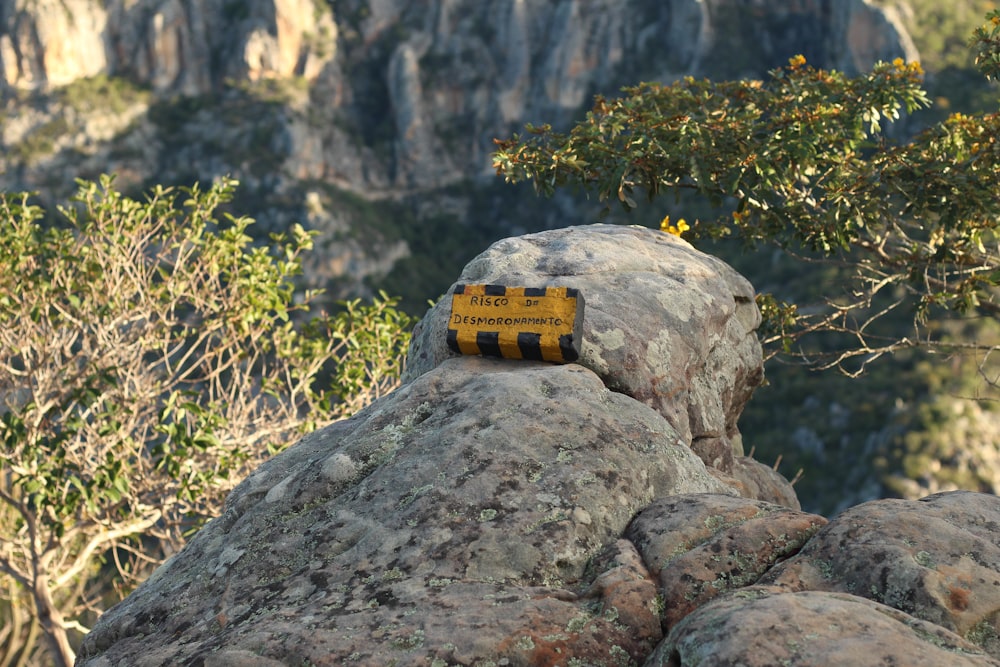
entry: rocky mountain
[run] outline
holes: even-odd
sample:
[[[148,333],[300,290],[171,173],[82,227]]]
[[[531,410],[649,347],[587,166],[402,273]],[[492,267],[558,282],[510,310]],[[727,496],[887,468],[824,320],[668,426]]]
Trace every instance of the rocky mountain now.
[[[405,308],[418,315],[449,285],[460,266],[498,237],[594,221],[600,206],[577,193],[561,193],[549,201],[499,182],[489,166],[493,138],[520,131],[526,121],[566,126],[585,111],[594,93],[611,94],[642,79],[668,81],[684,76],[761,78],[799,52],[815,65],[860,73],[877,60],[919,57],[904,24],[913,16],[907,3],[852,0],[139,0],[0,0],[0,189],[36,191],[45,203],[65,201],[73,192],[75,178],[114,172],[119,187],[136,195],[152,183],[189,184],[232,173],[243,183],[231,210],[257,218],[260,237],[299,221],[319,234],[305,273],[310,286],[326,287],[332,299],[367,294],[379,288],[403,296]],[[753,436],[747,444],[770,462],[782,456],[786,472],[805,468],[800,494],[810,508],[828,511],[888,492],[915,493],[900,471],[925,465],[927,446],[908,452],[907,429],[937,429],[924,415],[931,384],[915,358],[902,376],[846,386],[836,379],[815,380],[796,369],[775,368],[745,417]],[[751,258],[740,264],[758,287],[800,281],[800,276]],[[991,486],[981,474],[919,483],[922,490]],[[970,457],[952,452],[955,465],[983,472],[996,453],[984,450]],[[654,224],[665,211],[649,211],[611,221]],[[994,422],[991,413],[977,414],[978,426]]]

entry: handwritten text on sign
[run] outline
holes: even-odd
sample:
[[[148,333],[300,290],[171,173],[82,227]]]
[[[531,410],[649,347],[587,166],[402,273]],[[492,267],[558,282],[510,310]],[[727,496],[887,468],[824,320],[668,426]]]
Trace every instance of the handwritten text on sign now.
[[[498,356],[513,359],[532,359],[562,363],[574,361],[579,357],[582,332],[584,301],[577,289],[565,287],[551,287],[537,288],[494,285],[460,285],[453,292],[447,342],[451,349],[462,354]]]

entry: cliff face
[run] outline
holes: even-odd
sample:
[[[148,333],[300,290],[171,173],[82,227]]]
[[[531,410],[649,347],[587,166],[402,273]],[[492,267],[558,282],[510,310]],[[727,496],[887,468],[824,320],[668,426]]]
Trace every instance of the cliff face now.
[[[333,55],[331,47],[336,41],[335,24],[323,4],[305,0],[268,0],[240,2],[212,0],[115,0],[107,2],[92,0],[9,0],[0,4],[0,52],[4,84],[20,88],[46,88],[68,84],[77,79],[104,73],[127,76],[159,92],[192,95],[207,92],[227,77],[256,79],[266,76],[314,76]]]
[[[482,214],[508,208],[478,191],[496,181],[489,164],[493,138],[519,130],[525,122],[569,124],[598,92],[611,94],[641,80],[670,81],[680,76],[761,76],[799,52],[816,64],[855,72],[880,59],[917,56],[896,17],[862,1],[712,0],[557,0],[552,2],[455,0],[118,0],[0,0],[0,187],[6,190],[36,190],[57,201],[71,194],[75,178],[116,172],[119,188],[208,180],[228,172],[241,180],[241,208],[271,230],[302,220],[319,232],[319,253],[308,268],[318,285],[336,281],[339,296],[365,289],[364,280],[384,275],[401,259],[420,254],[422,241],[399,231],[437,218],[444,225],[465,225],[475,248],[501,235],[565,223],[579,205],[557,210],[531,204],[527,215]],[[408,199],[402,211],[372,210],[371,201]],[[454,271],[469,255],[458,251],[443,259]],[[445,285],[443,278],[416,302]]]
[[[851,508],[832,520],[800,511],[791,484],[768,467],[745,456],[729,427],[760,378],[762,359],[754,331],[760,321],[749,283],[728,266],[670,235],[635,227],[587,224],[500,241],[468,264],[457,282],[509,278],[533,285],[569,283],[583,292],[581,357],[573,365],[445,354],[440,345],[449,317],[429,315],[416,333],[409,357],[418,360],[401,387],[352,417],[308,435],[255,470],[228,497],[224,511],[125,600],[104,614],[85,638],[76,664],[81,667],[345,665],[642,665],[656,667],[811,665],[1000,667],[1000,499],[987,493],[936,494],[920,501],[880,500]],[[704,450],[707,430],[721,447]]]
[[[294,114],[281,122],[281,164],[291,176],[330,179],[351,189],[424,188],[488,173],[491,139],[532,120],[569,121],[596,92],[610,92],[641,79],[669,80],[684,75],[758,76],[799,52],[815,63],[850,71],[868,68],[875,60],[916,54],[895,17],[862,1],[801,1],[673,0],[669,2],[602,0],[560,0],[556,2],[437,0],[415,3],[398,0],[247,0],[5,0],[0,3],[0,88],[47,91],[101,74],[119,76],[152,91],[154,99],[216,95],[235,84],[301,78],[313,122]],[[150,173],[169,155],[144,154]],[[35,184],[45,164],[26,174],[25,185]],[[227,125],[232,119],[215,117],[213,122]]]

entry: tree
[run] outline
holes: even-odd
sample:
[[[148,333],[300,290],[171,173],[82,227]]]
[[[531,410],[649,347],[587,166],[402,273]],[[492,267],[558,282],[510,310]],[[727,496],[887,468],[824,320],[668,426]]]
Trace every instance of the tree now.
[[[763,294],[757,299],[765,318],[764,337],[771,351],[794,351],[820,367],[837,366],[852,375],[883,354],[919,344],[937,344],[926,325],[930,314],[997,315],[1000,311],[997,288],[1000,283],[1000,196],[1000,116],[995,113],[973,116],[956,114],[900,144],[886,138],[881,125],[927,105],[919,63],[878,63],[869,74],[855,77],[814,68],[798,55],[764,81],[713,82],[688,78],[670,85],[645,83],[624,90],[624,96],[614,100],[597,97],[592,111],[566,134],[547,126],[528,127],[528,135],[498,141],[493,166],[512,183],[530,179],[540,193],[550,195],[555,188],[573,185],[596,192],[601,201],[618,201],[627,211],[638,207],[637,193],[644,192],[650,201],[665,192],[693,192],[707,199],[721,214],[692,223],[695,235],[718,238],[734,235],[750,246],[769,242],[804,258],[837,263],[847,269],[848,287],[829,284],[822,307],[807,310]],[[973,37],[977,65],[988,78],[1000,76],[1000,13],[994,10]],[[914,335],[883,337],[877,326],[888,313],[905,310],[913,317]],[[838,348],[803,346],[802,336],[819,332],[838,334]]]
[[[42,226],[43,212],[22,195],[0,197],[0,620],[0,665],[21,664],[45,651],[51,664],[72,665],[74,632],[86,632],[79,620],[115,597],[94,583],[102,569],[116,571],[125,590],[163,556],[183,544],[184,534],[220,512],[227,492],[259,463],[306,431],[352,413],[397,385],[411,321],[383,294],[370,305],[351,300],[339,314],[302,319],[315,293],[298,294],[294,281],[312,237],[296,225],[289,235],[273,235],[271,248],[254,244],[246,232],[252,219],[215,216],[232,195],[236,182],[225,178],[207,190],[156,188],[141,202],[115,192],[111,177],[81,183],[74,204],[61,208],[62,222]],[[47,644],[35,649],[40,634]]]

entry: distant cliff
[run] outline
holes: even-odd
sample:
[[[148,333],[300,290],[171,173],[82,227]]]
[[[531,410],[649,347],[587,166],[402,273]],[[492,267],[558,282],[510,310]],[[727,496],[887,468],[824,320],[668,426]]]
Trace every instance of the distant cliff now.
[[[154,100],[219,94],[235,85],[271,79],[301,78],[302,99],[280,119],[280,164],[291,178],[319,178],[361,191],[436,186],[488,172],[491,140],[530,120],[568,119],[578,114],[595,92],[610,92],[641,79],[670,80],[682,75],[758,76],[799,52],[816,64],[852,72],[868,68],[875,60],[916,54],[897,17],[860,0],[669,1],[621,0],[496,1],[310,0],[3,0],[0,4],[0,88],[47,91],[101,74],[123,78],[150,91]],[[152,145],[141,158],[149,173],[171,159]],[[44,160],[22,176],[32,186],[47,168]],[[229,125],[230,119],[211,114],[205,121]],[[15,143],[22,137],[5,133],[4,144]],[[243,164],[212,165],[239,172]]]
[[[155,183],[189,183],[231,173],[242,181],[240,208],[273,230],[301,220],[320,232],[319,253],[308,270],[317,283],[338,285],[339,295],[363,290],[405,259],[420,265],[421,238],[407,238],[408,228],[435,226],[470,251],[503,234],[566,223],[575,205],[558,209],[538,203],[508,218],[500,212],[495,187],[489,158],[493,138],[519,130],[526,121],[568,123],[583,112],[596,92],[609,93],[641,80],[672,80],[683,75],[760,77],[798,52],[815,64],[854,72],[880,59],[917,56],[897,17],[862,0],[678,0],[651,2],[647,0],[499,0],[487,3],[476,0],[123,0],[0,0],[0,188],[37,190],[54,199],[70,194],[75,178],[114,172],[125,189]],[[469,257],[455,249],[428,263],[456,268]],[[444,284],[442,278],[422,286],[421,302]],[[376,202],[406,200],[392,211]]]

